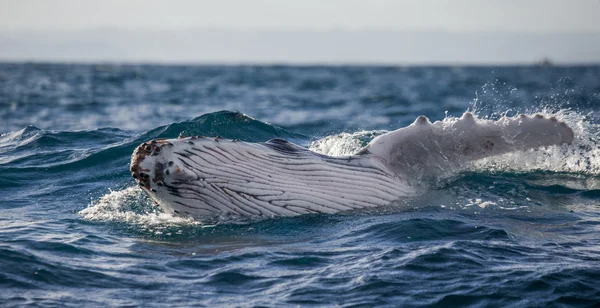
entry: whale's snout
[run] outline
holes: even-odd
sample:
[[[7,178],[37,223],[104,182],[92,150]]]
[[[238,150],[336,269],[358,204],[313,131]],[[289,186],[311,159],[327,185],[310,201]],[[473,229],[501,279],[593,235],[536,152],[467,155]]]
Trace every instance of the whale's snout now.
[[[159,139],[143,143],[136,148],[133,153],[131,159],[130,168],[131,174],[141,188],[153,193],[159,192],[171,183],[198,179],[197,175],[188,168],[178,157],[186,154],[178,153],[184,149],[177,149],[177,146],[172,142],[178,142],[178,140],[173,140]]]
[[[165,140],[151,140],[153,141],[143,143],[136,148],[132,155],[130,166],[131,175],[137,182],[139,186],[148,190],[155,192],[154,186],[163,186],[163,175],[165,162],[162,153],[165,147],[169,146],[169,142]]]
[[[210,198],[214,193],[207,190],[209,185],[203,172],[203,165],[198,162],[204,162],[211,159],[210,153],[203,156],[201,145],[195,140],[191,138],[167,139],[158,139],[140,144],[132,153],[130,167],[131,174],[141,189],[145,192],[159,205],[168,212],[175,214],[188,215],[206,215],[221,211],[210,205],[206,198]]]

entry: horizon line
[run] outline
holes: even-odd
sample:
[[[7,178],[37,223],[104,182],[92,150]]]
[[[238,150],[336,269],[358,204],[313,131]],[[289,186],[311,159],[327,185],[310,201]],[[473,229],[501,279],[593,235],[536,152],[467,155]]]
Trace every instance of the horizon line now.
[[[114,26],[98,26],[94,27],[74,29],[63,29],[59,28],[53,29],[19,28],[8,28],[0,29],[0,33],[5,34],[19,32],[54,32],[67,33],[95,31],[116,31],[139,32],[181,32],[204,31],[213,31],[250,33],[265,32],[263,33],[284,32],[305,32],[312,33],[335,32],[385,32],[408,33],[439,33],[462,34],[497,34],[501,33],[512,34],[524,34],[528,35],[535,34],[600,34],[600,29],[580,29],[562,30],[556,29],[543,31],[537,30],[484,29],[444,29],[438,28],[424,29],[410,29],[388,28],[375,27],[355,28],[332,27],[328,28],[246,28],[232,28],[220,26],[216,26],[212,27],[208,26],[175,28],[165,28],[139,27],[134,28]]]
[[[13,60],[0,58],[0,64],[22,64],[45,65],[95,65],[118,66],[183,66],[230,67],[246,66],[263,67],[374,67],[483,67],[579,67],[600,66],[600,61],[589,61],[591,62],[579,61],[567,62],[563,61],[555,62],[548,58],[530,62],[521,61],[513,62],[414,62],[399,63],[395,62],[316,62],[306,61],[290,62],[234,61],[200,61],[196,62],[178,61],[167,61],[145,60],[138,61],[118,60],[63,60],[41,59],[31,60],[17,59]]]

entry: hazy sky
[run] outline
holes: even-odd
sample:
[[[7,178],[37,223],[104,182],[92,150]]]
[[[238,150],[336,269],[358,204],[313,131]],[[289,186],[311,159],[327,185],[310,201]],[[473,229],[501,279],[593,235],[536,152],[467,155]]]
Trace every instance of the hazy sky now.
[[[247,63],[428,64],[499,64],[534,63],[546,58],[561,64],[600,63],[600,0],[313,0],[164,0],[0,0],[0,61],[123,62],[198,63]]]
[[[210,1],[194,0],[157,1],[153,0],[107,0],[97,1],[75,0],[0,0],[0,31],[26,30],[79,30],[99,28],[158,29],[223,28],[239,30],[262,29],[326,30],[331,29],[353,30],[362,29],[413,30],[483,31],[555,32],[582,31],[600,31],[600,0],[411,0],[407,1],[377,0],[217,0]]]

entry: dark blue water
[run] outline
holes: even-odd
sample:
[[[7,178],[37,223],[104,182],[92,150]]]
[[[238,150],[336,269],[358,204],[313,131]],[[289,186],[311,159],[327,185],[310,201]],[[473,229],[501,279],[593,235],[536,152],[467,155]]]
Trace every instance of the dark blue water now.
[[[298,306],[558,306],[592,306],[600,304],[600,81],[600,67],[430,67],[140,66],[21,64],[0,63],[0,306]],[[384,208],[331,215],[324,214],[262,220],[198,222],[166,215],[136,188],[128,170],[130,154],[139,143],[155,138],[170,138],[185,135],[214,135],[250,141],[263,141],[275,137],[285,138],[327,154],[339,154],[355,152],[379,130],[389,130],[408,125],[421,113],[433,120],[459,115],[468,109],[483,117],[542,112],[555,115],[573,127],[577,139],[574,145],[503,156],[483,161],[435,180],[419,197],[402,200]]]

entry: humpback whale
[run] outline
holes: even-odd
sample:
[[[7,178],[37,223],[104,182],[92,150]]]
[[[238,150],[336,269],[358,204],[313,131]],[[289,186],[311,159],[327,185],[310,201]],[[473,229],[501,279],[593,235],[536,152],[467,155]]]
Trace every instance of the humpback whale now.
[[[259,144],[213,137],[190,137],[174,139],[158,139],[143,143],[134,150],[131,159],[130,169],[139,186],[166,211],[173,214],[201,219],[210,216],[233,215],[247,217],[293,216],[310,213],[330,213],[385,205],[404,197],[415,196],[417,192],[412,180],[456,167],[468,162],[510,152],[571,143],[574,138],[573,130],[567,124],[552,117],[523,115],[495,120],[481,120],[467,112],[460,117],[432,123],[424,116],[418,117],[411,125],[376,137],[357,154],[340,157],[322,155],[281,139],[273,139]]]

